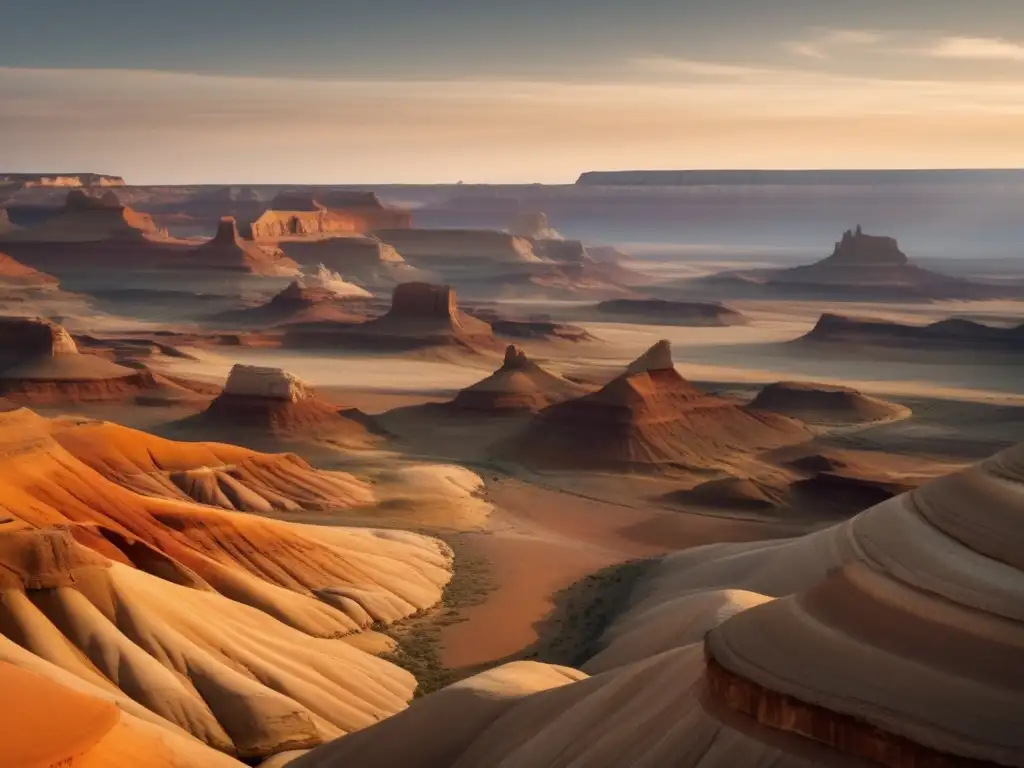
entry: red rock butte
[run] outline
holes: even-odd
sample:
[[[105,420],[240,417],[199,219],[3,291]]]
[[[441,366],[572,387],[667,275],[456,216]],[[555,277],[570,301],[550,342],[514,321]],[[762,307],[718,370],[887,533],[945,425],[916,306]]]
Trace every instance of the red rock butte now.
[[[490,376],[459,392],[450,404],[456,410],[491,413],[539,411],[553,404],[565,401],[586,394],[586,388],[549,372],[533,361],[522,350],[510,344],[507,348],[502,366]]]
[[[223,391],[199,418],[200,422],[213,424],[233,431],[248,430],[265,436],[314,438],[320,436],[344,437],[349,444],[373,442],[374,438],[364,425],[343,415],[338,408],[320,400],[310,386],[292,374],[279,368],[253,366],[237,364],[231,370]]]
[[[74,340],[62,326],[42,318],[0,317],[0,395],[18,403],[70,402],[121,399],[160,389],[160,384],[151,374],[118,365],[100,356],[80,353]]]
[[[658,471],[720,468],[733,458],[807,440],[812,436],[804,425],[786,417],[755,411],[727,398],[706,394],[689,383],[675,370],[669,342],[661,340],[628,366],[626,372],[595,393],[552,406],[540,412],[523,431],[498,448],[500,456],[540,469],[564,470],[579,469],[634,471]]]
[[[274,242],[283,240],[319,238],[350,234],[363,234],[379,228],[404,228],[411,224],[411,214],[404,210],[386,207],[371,193],[354,193],[335,191],[316,194],[308,192],[283,192],[277,195],[265,211],[253,219],[242,222],[242,232],[251,240]]]
[[[21,230],[15,233],[17,241],[56,242],[136,241],[169,239],[167,231],[157,226],[149,215],[135,211],[121,202],[114,192],[108,191],[100,197],[90,196],[81,190],[73,189],[68,194],[63,208],[38,227]]]
[[[454,346],[473,351],[498,348],[490,325],[458,310],[454,290],[451,286],[417,282],[399,284],[393,291],[391,307],[385,316],[354,325],[328,322],[299,324],[290,328],[286,338],[287,343],[299,346],[346,344],[354,346],[408,350],[435,347]]]
[[[284,276],[297,274],[299,266],[276,248],[260,246],[240,237],[235,218],[223,217],[219,222],[216,234],[209,241],[185,254],[171,256],[163,263],[166,268],[206,269],[216,271],[226,271],[271,276]]]

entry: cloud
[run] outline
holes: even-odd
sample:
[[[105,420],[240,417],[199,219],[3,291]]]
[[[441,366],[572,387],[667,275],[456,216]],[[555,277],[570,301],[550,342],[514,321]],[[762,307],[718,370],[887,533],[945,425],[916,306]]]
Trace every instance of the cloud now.
[[[792,167],[847,165],[1024,165],[1018,137],[1024,133],[1024,77],[1018,81],[894,79],[833,74],[814,69],[656,57],[624,61],[614,75],[603,81],[460,79],[420,81],[319,80],[192,75],[132,70],[0,69],[0,166],[17,170],[38,167],[106,168],[140,182],[326,183],[384,181],[426,182],[462,178],[473,181],[555,181],[571,179],[587,167],[729,166]]]
[[[888,35],[877,30],[821,28],[810,30],[811,35],[807,39],[782,42],[783,49],[801,57],[815,59],[829,59],[837,49],[875,46],[885,41]]]
[[[968,37],[951,36],[938,39],[921,49],[920,53],[933,58],[972,61],[989,61],[1024,62],[1024,44],[1002,38]]]

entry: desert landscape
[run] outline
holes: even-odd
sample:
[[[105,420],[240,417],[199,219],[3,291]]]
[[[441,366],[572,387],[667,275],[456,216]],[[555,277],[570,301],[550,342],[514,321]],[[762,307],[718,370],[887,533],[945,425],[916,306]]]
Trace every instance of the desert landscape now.
[[[967,152],[1014,131],[1016,81],[984,68],[1022,59],[1013,40],[851,27],[830,0],[817,10],[830,26],[782,26],[760,5],[608,17],[608,9],[545,9],[544,26],[413,8],[292,15],[256,0],[243,17],[203,7],[216,34],[195,25],[197,7],[154,16],[96,7],[94,19],[55,15],[53,44],[37,58],[0,27],[11,114],[0,122],[0,206],[0,768],[1024,768],[1024,172],[1020,155]],[[773,54],[724,32],[753,25],[778,38]],[[659,28],[685,31],[693,53],[667,55]],[[25,6],[14,14],[30,38],[51,22]],[[613,77],[607,54],[624,46],[644,50]],[[588,21],[586,47],[567,31],[568,18]],[[889,59],[927,58],[912,78]],[[704,34],[719,58],[699,59]]]

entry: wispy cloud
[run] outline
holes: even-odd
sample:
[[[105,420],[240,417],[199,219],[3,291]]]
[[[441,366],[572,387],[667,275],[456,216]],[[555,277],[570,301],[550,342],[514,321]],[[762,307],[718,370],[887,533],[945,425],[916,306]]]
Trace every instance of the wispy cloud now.
[[[791,53],[806,58],[824,60],[832,57],[838,49],[861,48],[878,45],[887,39],[887,34],[876,30],[819,28],[810,30],[810,34],[804,39],[783,42],[782,47]]]
[[[921,49],[922,54],[935,58],[968,61],[985,61],[1024,62],[1024,43],[1001,38],[949,36],[940,38]]]

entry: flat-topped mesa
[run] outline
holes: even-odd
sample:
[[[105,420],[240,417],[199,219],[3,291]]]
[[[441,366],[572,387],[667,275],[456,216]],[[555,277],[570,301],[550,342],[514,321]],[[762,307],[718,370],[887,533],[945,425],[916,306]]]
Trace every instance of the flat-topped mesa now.
[[[411,282],[398,285],[393,291],[391,308],[388,314],[395,317],[416,318],[427,318],[443,320],[456,320],[457,310],[454,288],[448,285],[438,285],[421,282]]]
[[[226,432],[233,436],[255,436],[257,440],[280,438],[314,439],[329,434],[334,442],[343,441],[348,447],[363,447],[378,440],[364,424],[343,414],[337,407],[318,398],[313,388],[291,373],[278,368],[235,364],[232,369],[223,391],[198,418],[198,423],[215,425],[220,435]]]
[[[0,322],[0,359],[22,359],[32,357],[52,357],[64,355],[78,355],[77,345],[69,333],[60,325],[44,318],[1,317]]]
[[[832,255],[822,262],[823,265],[876,267],[877,266],[904,266],[909,264],[909,258],[900,250],[897,240],[891,237],[870,235],[863,232],[862,228],[858,225],[855,230],[847,230],[836,245]]]
[[[269,400],[292,403],[297,403],[313,396],[312,390],[296,376],[279,368],[235,364],[230,373],[223,394],[229,396],[237,396],[253,398],[261,398]]]
[[[674,370],[675,366],[672,355],[671,342],[663,339],[653,345],[643,354],[631,363],[627,368],[626,375],[632,375],[646,373],[654,371]]]
[[[385,228],[402,229],[411,225],[411,214],[405,210],[384,206],[375,194],[335,190],[315,193],[311,191],[287,191],[279,193],[264,212],[254,219],[244,222],[242,228],[244,234],[254,240],[284,240],[326,237],[349,234],[364,234],[373,230]]]

